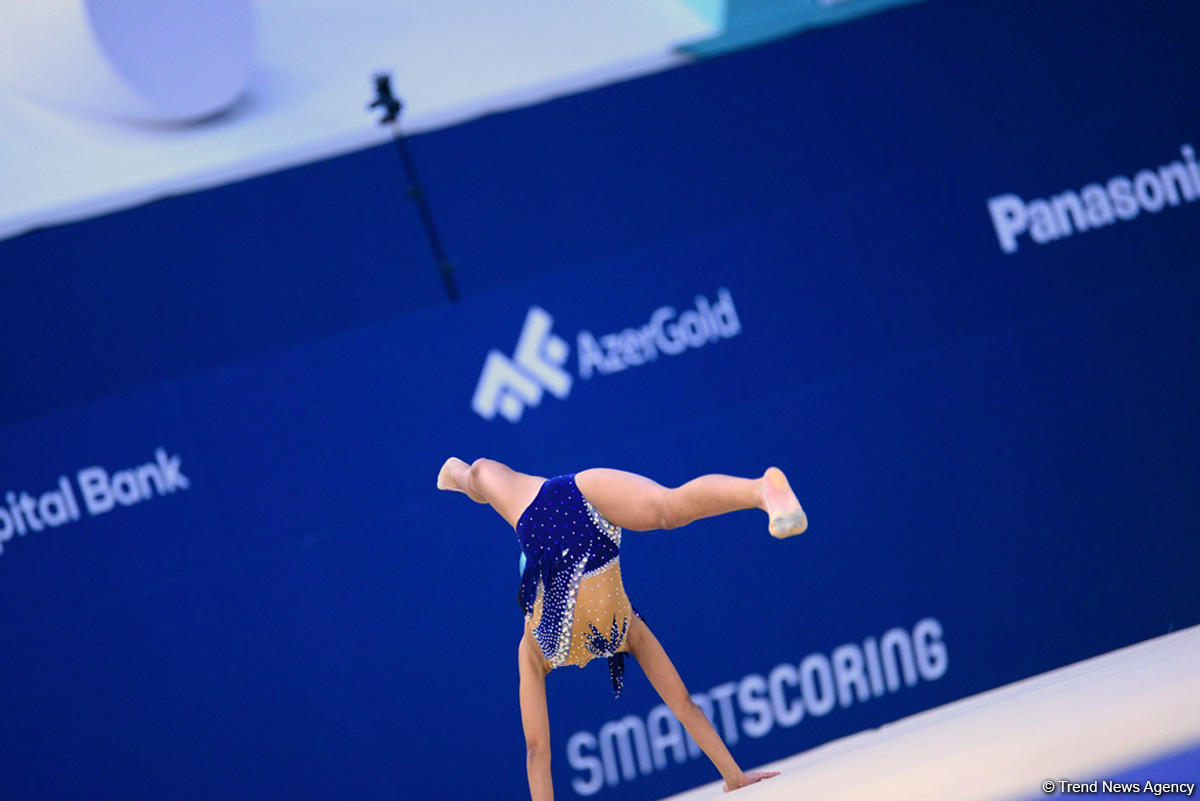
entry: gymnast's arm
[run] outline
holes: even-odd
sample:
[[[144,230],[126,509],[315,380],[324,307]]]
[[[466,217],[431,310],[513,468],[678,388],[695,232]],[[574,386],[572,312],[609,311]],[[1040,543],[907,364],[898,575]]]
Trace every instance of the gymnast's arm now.
[[[742,771],[711,723],[700,708],[693,701],[677,671],[661,645],[644,621],[635,617],[627,635],[630,650],[656,690],[696,743],[710,759],[725,780],[724,791],[728,792],[776,776],[778,772]]]
[[[527,750],[527,773],[532,801],[552,801],[553,797],[548,713],[545,688],[545,680],[548,670],[545,661],[530,634],[526,631],[520,643],[518,651],[520,709]]]

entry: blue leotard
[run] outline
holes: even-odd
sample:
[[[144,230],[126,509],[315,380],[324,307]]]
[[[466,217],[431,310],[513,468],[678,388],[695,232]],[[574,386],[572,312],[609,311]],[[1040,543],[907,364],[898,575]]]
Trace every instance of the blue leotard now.
[[[552,668],[572,663],[581,667],[595,657],[607,657],[615,696],[620,695],[623,679],[625,637],[633,615],[637,614],[625,593],[620,573],[619,552],[622,530],[601,516],[580,492],[572,474],[547,479],[517,522],[516,531],[525,558],[518,598],[526,619],[526,625]]]

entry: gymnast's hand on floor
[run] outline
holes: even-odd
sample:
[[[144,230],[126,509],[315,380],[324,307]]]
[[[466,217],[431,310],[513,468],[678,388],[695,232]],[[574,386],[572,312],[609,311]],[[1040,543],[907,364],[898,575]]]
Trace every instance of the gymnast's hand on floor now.
[[[727,793],[772,777],[780,775],[778,771],[753,771],[743,773],[740,781],[734,784],[726,782],[723,787],[723,791]]]

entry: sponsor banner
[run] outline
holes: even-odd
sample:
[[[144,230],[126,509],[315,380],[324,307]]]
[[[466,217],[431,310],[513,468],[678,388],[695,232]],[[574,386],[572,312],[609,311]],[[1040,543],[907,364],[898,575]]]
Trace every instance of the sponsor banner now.
[[[727,289],[720,289],[716,303],[710,304],[703,295],[697,295],[695,308],[678,314],[673,306],[662,306],[655,310],[645,325],[597,337],[586,329],[577,334],[576,371],[585,380],[595,375],[607,375],[653,362],[660,356],[673,356],[739,335],[741,328],[731,294]],[[526,407],[539,405],[544,390],[561,399],[566,399],[574,382],[571,374],[564,370],[571,349],[567,342],[551,332],[553,318],[542,308],[535,306],[528,310],[512,360],[495,350],[489,351],[471,406],[483,419],[492,419],[498,412],[512,423],[519,422]]]
[[[174,795],[211,798],[230,765],[254,755],[261,779],[238,780],[238,792],[259,792],[308,763],[316,787],[347,766],[354,793],[373,794],[416,763],[440,774],[421,791],[468,795],[482,784],[525,792],[513,676],[521,613],[514,602],[516,537],[491,511],[432,487],[445,456],[490,456],[545,475],[601,465],[629,468],[673,485],[705,471],[754,475],[773,462],[786,467],[809,508],[810,531],[784,543],[767,536],[762,514],[745,512],[657,535],[626,534],[622,564],[628,591],[741,761],[751,765],[1199,620],[1187,570],[1197,555],[1185,537],[1195,490],[1193,404],[1200,377],[1189,359],[1200,283],[1172,253],[1178,241],[1139,242],[1144,261],[1059,262],[1073,288],[1024,298],[949,279],[968,262],[932,241],[797,245],[801,210],[758,218],[172,383],[0,430],[0,485],[14,530],[0,555],[0,683],[10,688],[11,733],[49,725],[95,742],[78,775],[139,776],[159,795],[176,786],[172,742],[216,750],[212,777]],[[679,742],[652,689],[632,666],[621,701],[611,702],[603,668],[554,671],[549,680],[556,777],[563,797],[655,798],[714,777],[710,766]],[[931,314],[890,307],[878,290],[900,264]],[[1001,254],[985,221],[970,237],[976,254]],[[1139,591],[1113,594],[1102,579],[1118,566]],[[70,787],[27,779],[40,797],[70,797]],[[1096,264],[1120,289],[1097,299]],[[141,743],[136,753],[102,733],[113,729]],[[470,775],[455,775],[451,765],[479,752]],[[737,260],[749,240],[762,258]],[[306,758],[316,731],[322,759]],[[281,750],[259,750],[264,734]]]

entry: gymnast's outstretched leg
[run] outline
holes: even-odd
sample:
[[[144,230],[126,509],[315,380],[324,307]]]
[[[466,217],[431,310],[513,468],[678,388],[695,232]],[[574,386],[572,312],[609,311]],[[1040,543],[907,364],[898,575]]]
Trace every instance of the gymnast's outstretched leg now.
[[[745,509],[761,509],[769,514],[769,530],[772,535],[781,538],[801,533],[807,528],[807,518],[781,470],[772,466],[759,478],[742,478],[718,474],[700,476],[678,487],[668,488],[635,473],[605,468],[585,469],[574,476],[580,491],[604,517],[619,527],[636,531],[677,528],[699,519]],[[536,496],[545,478],[521,473],[492,459],[476,459],[471,465],[452,456],[442,467],[437,479],[437,488],[461,491],[478,503],[489,503],[514,529],[522,512]]]
[[[674,488],[668,488],[637,474],[606,468],[587,469],[576,474],[576,482],[581,492],[605,518],[621,528],[637,531],[678,528],[699,519],[745,509],[760,509],[768,513],[770,534],[781,538],[801,533],[807,528],[807,518],[782,471],[772,466],[759,478],[744,478],[715,474],[701,476]]]
[[[544,478],[521,473],[495,460],[480,458],[469,464],[455,457],[449,457],[438,474],[437,488],[462,492],[476,502],[490,504],[514,529],[524,509],[536,498]]]

